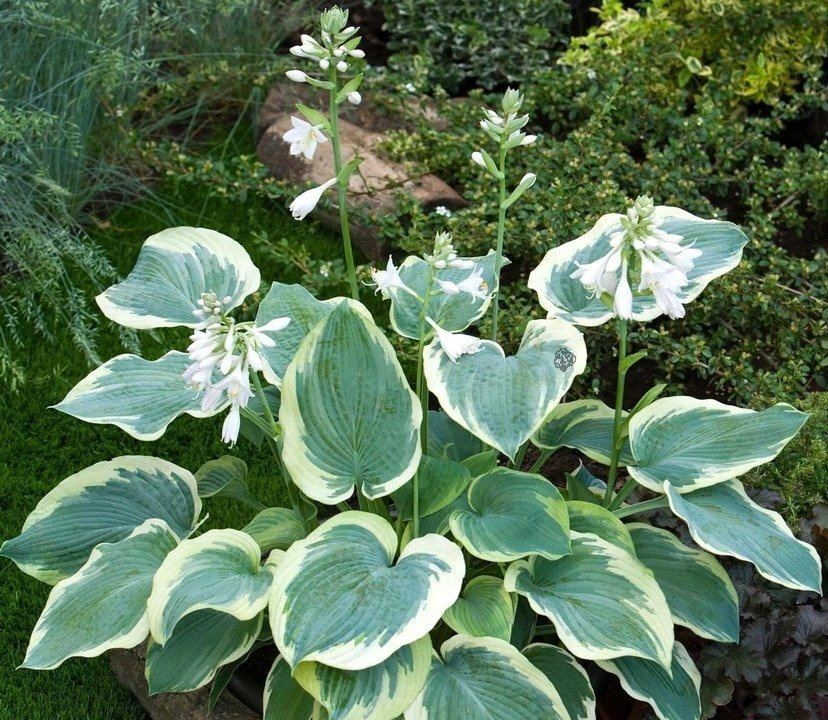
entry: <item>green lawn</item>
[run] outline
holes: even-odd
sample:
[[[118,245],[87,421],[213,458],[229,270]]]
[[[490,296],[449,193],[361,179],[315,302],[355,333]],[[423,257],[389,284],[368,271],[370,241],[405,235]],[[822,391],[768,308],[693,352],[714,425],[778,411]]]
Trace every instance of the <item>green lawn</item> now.
[[[220,418],[205,420],[183,417],[176,420],[161,441],[142,444],[114,427],[90,425],[47,408],[60,400],[89,370],[79,350],[63,337],[33,345],[26,364],[32,380],[21,394],[6,396],[0,428],[0,509],[0,540],[15,536],[40,498],[65,477],[96,462],[124,454],[152,454],[195,471],[203,462],[230,452],[242,456],[250,465],[250,480],[254,496],[266,505],[285,505],[280,477],[275,473],[265,447],[261,453],[244,441],[232,451],[220,442]],[[29,635],[46,600],[50,588],[20,572],[12,562],[0,558],[0,603],[5,610],[0,617],[0,720],[140,720],[146,715],[129,693],[120,687],[111,675],[107,658],[69,660],[57,670],[48,672],[15,669],[23,660]],[[297,224],[281,207],[257,201],[257,227],[251,227],[249,207],[242,211],[228,202],[203,202],[196,194],[190,206],[199,209],[198,217],[182,217],[180,221],[212,227],[245,242],[253,231],[264,233],[272,243],[284,237],[303,244],[317,257],[331,256],[338,247],[336,237],[307,221]],[[97,236],[122,273],[129,272],[144,238],[168,225],[148,204],[117,213],[111,220],[111,227]],[[246,523],[254,512],[229,501],[205,501],[205,511],[210,513],[209,526]],[[148,358],[159,357],[170,347],[186,348],[188,331],[166,331],[161,338],[142,340],[142,354]],[[111,330],[102,337],[100,351],[104,359],[123,351]],[[264,279],[294,281],[299,277],[274,277],[274,268],[253,253]]]

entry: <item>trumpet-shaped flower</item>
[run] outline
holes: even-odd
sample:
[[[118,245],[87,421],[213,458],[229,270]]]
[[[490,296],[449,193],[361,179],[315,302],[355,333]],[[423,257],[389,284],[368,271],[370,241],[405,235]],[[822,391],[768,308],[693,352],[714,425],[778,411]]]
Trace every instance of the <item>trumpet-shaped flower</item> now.
[[[457,283],[450,281],[435,279],[438,285],[446,294],[453,295],[464,293],[471,295],[472,301],[477,300],[486,300],[488,287],[482,276],[482,269],[476,267],[468,277]]]
[[[426,319],[428,323],[434,330],[443,351],[454,364],[458,363],[460,357],[465,354],[474,354],[482,350],[482,343],[479,338],[463,334],[449,332],[443,329],[435,322],[431,318],[427,317]]]
[[[321,131],[321,125],[313,125],[300,118],[295,117],[291,117],[292,128],[283,134],[283,139],[290,144],[290,155],[304,155],[308,160],[312,158],[319,144],[327,142],[327,138]]]
[[[371,269],[372,283],[365,284],[376,287],[375,294],[381,291],[383,299],[388,299],[390,290],[395,288],[409,290],[402,280],[399,274],[398,268],[394,265],[393,259],[390,255],[385,270]]]
[[[337,182],[337,178],[332,178],[321,185],[310,189],[302,193],[294,199],[289,208],[294,219],[302,220],[315,208],[325,191]]]

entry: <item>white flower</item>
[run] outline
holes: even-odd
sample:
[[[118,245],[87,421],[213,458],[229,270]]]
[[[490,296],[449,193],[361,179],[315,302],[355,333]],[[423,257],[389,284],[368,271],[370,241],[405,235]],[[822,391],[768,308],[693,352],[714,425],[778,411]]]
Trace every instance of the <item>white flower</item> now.
[[[290,70],[285,73],[288,78],[293,81],[298,83],[302,83],[307,82],[309,76],[305,72],[298,70]]]
[[[250,327],[248,331],[250,337],[254,338],[259,347],[274,347],[276,343],[267,333],[277,332],[282,330],[290,324],[291,320],[289,317],[280,317],[272,320],[260,327],[256,326]]]
[[[339,61],[336,66],[337,71],[341,73],[342,73],[346,72],[348,68],[348,64],[344,61]]]
[[[446,293],[450,295],[455,295],[461,293],[469,293],[472,297],[472,301],[476,300],[485,300],[487,296],[487,291],[488,287],[482,277],[482,269],[476,267],[471,275],[457,283],[450,281],[435,279],[440,288]]]
[[[336,178],[332,178],[321,185],[310,189],[304,192],[294,199],[289,208],[294,219],[302,220],[315,208],[324,192],[338,181]]]
[[[641,277],[638,287],[639,291],[652,291],[658,308],[672,318],[677,319],[685,315],[684,308],[677,296],[678,291],[689,282],[683,269],[650,253],[641,253]]]
[[[453,269],[460,269],[467,270],[475,268],[475,264],[472,260],[461,258],[455,258],[448,262],[447,266]]]
[[[319,60],[318,64],[320,69],[324,71],[328,70],[330,66],[330,62],[328,58],[323,58]]]
[[[472,336],[456,333],[451,333],[440,328],[431,318],[427,317],[426,319],[430,326],[435,330],[437,337],[442,349],[451,361],[456,364],[461,356],[465,354],[475,354],[483,349],[482,343],[479,339]]]
[[[404,89],[408,92],[413,94],[417,92],[417,90],[413,83],[409,82],[404,85]]]
[[[628,320],[632,318],[632,309],[633,297],[632,292],[627,275],[628,264],[625,258],[621,264],[621,272],[615,292],[613,307],[615,313],[620,319]]]
[[[452,217],[452,212],[448,208],[442,205],[434,207],[434,213],[441,216],[446,217]]]
[[[250,386],[248,369],[240,363],[232,372],[215,385],[213,389],[217,391],[223,391],[231,406],[230,411],[223,424],[222,431],[222,440],[232,446],[236,443],[240,428],[240,409],[246,407],[252,394]]]
[[[321,131],[321,125],[312,125],[303,119],[295,117],[291,117],[292,128],[283,134],[283,139],[290,144],[290,155],[297,155],[302,154],[308,159],[312,158],[319,144],[327,142],[327,138]]]
[[[348,94],[347,98],[350,103],[354,105],[359,105],[362,100],[361,94],[357,91],[353,91]]]
[[[372,280],[375,282],[366,284],[376,286],[375,295],[378,291],[382,293],[383,298],[388,299],[390,290],[396,288],[408,290],[401,278],[398,270],[393,263],[393,259],[390,255],[385,270],[371,269]]]
[[[522,140],[520,144],[523,146],[527,146],[534,143],[537,139],[537,135],[527,134]]]
[[[621,244],[605,255],[591,263],[581,264],[575,261],[577,269],[570,274],[571,279],[579,279],[593,297],[599,293],[607,293],[611,294],[615,291],[617,284],[617,271],[621,264]]]

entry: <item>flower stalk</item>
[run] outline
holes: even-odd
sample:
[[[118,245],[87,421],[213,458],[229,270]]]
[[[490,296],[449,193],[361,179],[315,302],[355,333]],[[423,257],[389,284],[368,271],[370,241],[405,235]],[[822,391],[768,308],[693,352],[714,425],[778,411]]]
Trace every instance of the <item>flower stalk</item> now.
[[[607,487],[603,502],[603,506],[608,508],[613,500],[614,485],[616,480],[621,448],[623,444],[623,417],[622,419],[625,380],[627,369],[626,359],[627,355],[627,321],[619,317],[618,322],[619,346],[617,383],[613,427],[613,441],[610,466],[607,481]]]

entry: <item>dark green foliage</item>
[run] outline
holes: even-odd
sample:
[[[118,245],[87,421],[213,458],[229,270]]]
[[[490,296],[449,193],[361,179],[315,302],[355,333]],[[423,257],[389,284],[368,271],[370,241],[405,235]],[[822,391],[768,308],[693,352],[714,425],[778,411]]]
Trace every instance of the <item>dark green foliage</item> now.
[[[475,0],[459,0],[448,2],[437,0],[375,0],[375,4],[381,6],[386,18],[385,28],[389,35],[388,47],[394,53],[389,62],[421,90],[428,90],[440,86],[452,93],[472,87],[493,88],[526,81],[533,68],[549,65],[564,47],[568,34],[570,18],[569,3],[565,0],[498,0],[486,3],[484,8]]]

